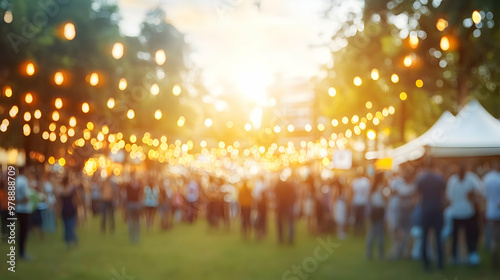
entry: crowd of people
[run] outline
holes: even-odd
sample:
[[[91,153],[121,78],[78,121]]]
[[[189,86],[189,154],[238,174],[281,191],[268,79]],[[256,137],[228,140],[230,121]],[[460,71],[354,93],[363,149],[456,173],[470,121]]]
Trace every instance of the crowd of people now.
[[[279,172],[264,173],[235,180],[202,171],[192,171],[182,174],[154,171],[115,175],[98,172],[91,177],[75,171],[51,172],[40,167],[19,168],[16,180],[16,213],[18,220],[19,255],[24,259],[33,259],[27,254],[26,243],[27,237],[44,239],[44,234],[55,232],[58,221],[62,221],[65,242],[70,249],[78,245],[76,225],[85,226],[90,219],[100,219],[100,229],[103,234],[114,234],[116,217],[119,212],[128,224],[130,243],[139,243],[142,225],[149,232],[159,225],[160,230],[168,230],[178,223],[192,223],[205,216],[209,230],[230,229],[232,223],[237,223],[244,240],[252,238],[263,239],[268,235],[269,213],[274,213],[278,243],[293,244],[296,221],[303,218],[309,234],[336,234],[341,241],[351,235],[366,238],[366,258],[371,259],[376,246],[378,258],[395,260],[405,258],[422,259],[425,269],[430,269],[431,260],[435,260],[439,269],[443,268],[446,256],[455,265],[463,264],[478,265],[481,261],[477,250],[481,240],[491,252],[491,263],[499,268],[500,234],[500,162],[492,162],[487,173],[484,168],[478,175],[464,166],[437,165],[430,161],[422,168],[412,168],[410,172],[367,172],[361,166],[353,171],[340,173],[333,176],[323,176],[310,171],[305,174],[287,168]],[[7,236],[7,185],[5,173],[0,172],[0,207],[2,216],[2,238]],[[387,235],[391,242],[389,255],[385,253]],[[464,243],[461,232],[465,233]]]

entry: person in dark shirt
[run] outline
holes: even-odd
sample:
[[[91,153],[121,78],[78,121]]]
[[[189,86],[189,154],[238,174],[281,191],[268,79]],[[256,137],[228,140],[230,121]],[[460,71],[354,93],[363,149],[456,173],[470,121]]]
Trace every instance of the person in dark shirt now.
[[[294,214],[293,210],[296,197],[295,185],[292,181],[291,170],[285,169],[281,174],[279,179],[275,187],[276,205],[277,218],[278,238],[279,243],[282,244],[283,242],[283,224],[287,222],[288,228],[288,240],[289,244],[293,244],[294,232]]]
[[[438,267],[441,271],[443,268],[443,248],[441,240],[441,232],[443,225],[443,216],[445,196],[445,191],[446,185],[444,177],[440,174],[438,172],[437,166],[429,159],[426,164],[426,167],[416,179],[416,187],[421,199],[421,224],[423,232],[422,247],[422,257],[425,270],[429,270],[430,268],[429,260],[427,254],[429,229],[433,228],[434,230],[437,249]]]
[[[68,176],[65,176],[62,181],[63,188],[60,194],[60,196],[62,203],[62,217],[64,225],[64,239],[69,249],[73,245],[77,245],[78,241],[77,236],[75,232],[75,228],[77,220],[77,212],[74,200],[76,199],[76,190],[75,186],[70,183]]]
[[[129,229],[129,235],[131,243],[138,243],[140,234],[140,217],[142,206],[142,201],[144,193],[143,186],[140,181],[136,177],[133,173],[131,180],[125,184],[127,216]]]

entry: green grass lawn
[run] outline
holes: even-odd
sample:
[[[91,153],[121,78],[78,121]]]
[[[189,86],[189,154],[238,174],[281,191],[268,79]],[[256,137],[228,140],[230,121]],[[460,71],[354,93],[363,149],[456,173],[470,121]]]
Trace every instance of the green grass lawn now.
[[[0,279],[83,279],[123,280],[160,279],[299,279],[455,279],[500,279],[500,273],[491,271],[488,259],[483,252],[483,265],[475,268],[447,266],[444,272],[424,273],[419,262],[407,261],[367,261],[364,252],[364,239],[351,238],[343,241],[331,238],[339,247],[327,255],[325,249],[318,249],[320,258],[327,258],[322,261],[314,261],[315,251],[320,244],[315,236],[308,235],[302,222],[297,225],[296,242],[294,246],[278,246],[274,232],[274,224],[270,224],[271,233],[266,240],[260,242],[253,240],[245,242],[241,239],[236,224],[232,224],[232,229],[229,233],[222,230],[209,232],[205,221],[200,221],[193,225],[178,224],[170,231],[162,232],[158,229],[151,232],[142,232],[140,244],[133,245],[129,243],[127,228],[120,218],[117,222],[117,232],[112,235],[100,234],[98,220],[91,221],[89,226],[78,229],[80,242],[77,248],[68,251],[62,239],[62,230],[60,226],[57,233],[47,236],[45,242],[40,242],[37,235],[30,236],[28,251],[36,260],[29,262],[18,261],[15,273],[8,272],[6,262],[7,247],[5,243],[0,244],[1,261],[0,268]],[[292,266],[301,266],[304,262],[310,272],[302,271],[302,275],[291,273]],[[327,236],[322,236],[323,241],[327,241]],[[290,275],[283,274],[290,269]],[[124,271],[124,277],[120,277]]]

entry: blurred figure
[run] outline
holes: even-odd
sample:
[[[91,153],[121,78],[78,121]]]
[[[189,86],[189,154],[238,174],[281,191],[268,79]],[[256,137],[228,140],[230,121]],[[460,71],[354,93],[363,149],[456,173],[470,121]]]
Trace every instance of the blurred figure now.
[[[102,194],[101,189],[99,185],[99,182],[97,173],[95,173],[91,181],[91,207],[93,216],[95,216],[99,215],[102,211]]]
[[[171,201],[172,196],[171,181],[170,179],[162,179],[163,185],[160,189],[159,201],[159,205],[160,219],[161,229],[165,230],[171,227],[172,208]]]
[[[312,233],[316,232],[317,227],[315,226],[316,224],[314,220],[315,216],[315,211],[316,207],[315,203],[315,190],[314,181],[312,175],[310,175],[307,179],[305,183],[305,188],[304,192],[305,192],[303,200],[303,215],[305,216],[308,230],[311,234]]]
[[[288,168],[283,170],[279,176],[279,179],[275,187],[276,207],[277,222],[278,236],[278,243],[283,244],[284,240],[283,227],[285,223],[288,227],[288,243],[293,245],[294,235],[294,205],[296,198],[296,192],[294,183],[292,181],[292,171]]]
[[[443,225],[444,195],[445,197],[445,181],[442,175],[437,172],[437,169],[429,159],[428,160],[426,168],[418,177],[416,181],[416,189],[421,198],[420,207],[421,205],[421,213],[420,220],[422,232],[422,244],[421,248],[422,252],[422,258],[425,270],[429,270],[430,268],[429,257],[427,253],[428,245],[428,237],[430,228],[434,229],[438,261],[438,267],[441,271],[443,268],[443,249],[441,237],[441,232]]]
[[[7,229],[8,222],[7,217],[8,219],[8,185],[4,175],[0,168],[0,224],[1,228],[0,233],[0,239],[7,238],[8,236],[8,227]]]
[[[193,175],[191,179],[188,183],[186,189],[187,187],[186,194],[186,200],[188,204],[186,216],[188,223],[193,223],[196,219],[196,203],[198,202],[199,196],[199,192],[200,186],[194,175]]]
[[[337,235],[340,240],[344,240],[346,237],[346,229],[348,213],[347,212],[348,210],[346,194],[345,188],[340,178],[336,178],[334,182],[337,187],[337,195],[334,208],[334,214],[333,212],[335,222],[337,226]]]
[[[459,231],[463,229],[465,230],[466,240],[469,259],[468,262],[475,265],[479,264],[479,256],[477,252],[477,245],[479,236],[477,204],[475,207],[475,202],[480,193],[480,179],[474,174],[470,172],[466,172],[465,166],[460,166],[458,173],[451,176],[448,181],[446,195],[450,203],[451,215],[453,218],[452,245],[453,264],[459,263],[457,251]]]
[[[47,208],[42,211],[42,223],[43,231],[51,233],[56,231],[55,220],[56,198],[54,188],[49,178],[49,172],[43,172],[42,177],[40,182],[42,190],[45,194],[46,198],[45,203],[47,204]]]
[[[42,212],[44,212],[48,209],[48,205],[46,202],[46,198],[41,178],[37,179],[34,173],[30,181],[32,185],[32,194],[33,198],[31,201],[33,204],[33,212],[31,216],[31,226],[30,231],[33,232],[37,231],[40,236],[40,240],[43,241],[44,239],[44,232],[42,226]]]
[[[17,242],[19,253],[20,258],[26,260],[32,260],[33,258],[26,253],[26,245],[30,223],[30,218],[32,211],[30,203],[30,188],[28,178],[26,175],[28,170],[24,167],[19,167],[19,173],[16,179],[16,191],[15,195],[16,199],[16,213],[18,225]]]
[[[146,223],[146,229],[149,230],[153,228],[156,212],[159,205],[159,200],[160,190],[155,181],[151,179],[149,183],[144,187],[143,206]]]
[[[110,233],[114,233],[115,226],[114,205],[114,200],[116,196],[116,192],[115,192],[111,181],[111,177],[109,176],[103,180],[102,189],[102,205],[101,203],[102,211],[102,215],[101,230],[104,234],[106,231],[106,225],[109,219],[110,227]]]
[[[128,224],[129,230],[129,236],[131,243],[138,243],[140,235],[140,217],[142,206],[142,202],[144,191],[140,183],[136,177],[134,173],[131,177],[131,181],[125,184],[125,196],[127,215]]]
[[[251,210],[253,199],[252,200],[251,190],[249,184],[249,180],[244,180],[241,187],[239,191],[239,196],[238,198],[240,205],[241,220],[242,224],[241,227],[243,239],[248,239],[251,229]]]
[[[367,237],[367,258],[372,259],[373,243],[376,240],[378,244],[378,255],[379,259],[384,259],[384,231],[385,223],[384,225],[385,210],[387,201],[383,194],[383,190],[385,186],[384,173],[377,173],[375,176],[369,200],[370,209],[370,213],[369,217],[370,221],[370,228]]]
[[[359,167],[357,170],[357,176],[352,182],[352,188],[353,194],[352,203],[354,219],[354,235],[360,236],[364,235],[365,230],[365,226],[366,208],[368,204],[370,195],[370,181],[364,174],[363,168]]]
[[[256,225],[256,229],[257,239],[259,240],[263,239],[266,235],[267,231],[267,214],[268,194],[267,187],[264,182],[263,177],[259,177],[255,182],[254,193],[254,197],[256,201],[257,214]]]
[[[77,220],[77,212],[76,207],[77,203],[75,201],[76,197],[76,189],[74,185],[70,183],[69,177],[65,176],[62,181],[62,189],[59,195],[61,200],[62,208],[61,206],[61,211],[64,227],[64,239],[67,245],[68,249],[72,247],[77,245],[78,241],[75,231],[75,228]]]
[[[394,236],[394,249],[392,259],[398,259],[403,257],[408,245],[409,245],[410,233],[412,226],[412,215],[414,207],[415,187],[411,181],[411,176],[409,173],[405,173],[402,178],[395,178],[392,183],[393,197],[397,197],[397,213]]]
[[[498,160],[494,165],[494,169],[485,175],[483,180],[484,184],[484,195],[486,199],[486,217],[490,233],[491,239],[489,246],[492,258],[492,267],[497,269],[500,268],[500,163]]]

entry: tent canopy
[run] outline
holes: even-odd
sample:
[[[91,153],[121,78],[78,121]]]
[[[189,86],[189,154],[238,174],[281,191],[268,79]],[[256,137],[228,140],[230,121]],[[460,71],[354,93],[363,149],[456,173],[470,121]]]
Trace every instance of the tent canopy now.
[[[427,152],[434,157],[461,157],[484,156],[491,156],[500,155],[500,121],[496,119],[485,110],[477,100],[472,100],[455,116],[448,111],[444,112],[432,127],[423,134],[415,139],[397,148],[385,152],[379,151],[366,154],[367,159],[389,157],[393,159],[393,166],[396,167],[403,163],[421,158]]]
[[[429,144],[429,154],[435,157],[453,157],[476,156],[485,156],[500,155],[500,122],[487,112],[480,104],[477,100],[472,100],[458,113],[453,123],[437,141]]]

